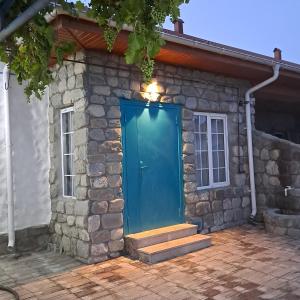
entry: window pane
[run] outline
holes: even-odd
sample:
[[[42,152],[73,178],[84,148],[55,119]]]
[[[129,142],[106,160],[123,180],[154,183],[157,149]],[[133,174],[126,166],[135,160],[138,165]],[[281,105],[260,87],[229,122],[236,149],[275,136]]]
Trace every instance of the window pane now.
[[[205,133],[207,132],[207,117],[205,116],[200,116],[200,132]]]
[[[213,172],[213,181],[216,183],[220,182],[219,181],[219,174],[218,169],[215,169],[214,167]]]
[[[224,133],[224,120],[222,119],[218,119],[217,122],[217,132],[220,133]]]
[[[223,150],[225,149],[224,146],[224,136],[223,134],[219,134],[218,137],[218,148],[219,150]]]
[[[225,153],[224,151],[220,151],[218,152],[219,162],[219,168],[223,167],[224,169],[225,167]]]
[[[72,164],[73,156],[71,155],[64,155],[64,175],[73,175],[73,169],[72,171],[73,167]]]
[[[202,153],[201,158],[201,166],[202,170],[204,168],[208,168],[208,152],[200,152]]]
[[[199,133],[195,133],[195,144],[196,150],[200,150],[200,137]]]
[[[73,177],[69,176],[65,176],[64,179],[64,195],[67,196],[72,196],[73,194],[72,185],[73,187],[72,180],[73,182]]]
[[[63,137],[63,153],[65,154],[69,154],[73,152],[72,146],[71,135],[72,134],[64,134]]]
[[[212,134],[212,150],[218,150],[218,134]]]
[[[217,119],[211,119],[211,129],[212,133],[217,133],[218,132],[217,129]]]
[[[200,169],[201,167],[201,152],[197,152],[196,155],[196,169]]]
[[[72,116],[73,112],[66,112],[68,113],[63,113],[62,116],[63,133],[70,132],[72,131]]]
[[[213,164],[213,168],[218,168],[218,160],[219,162],[218,157],[218,152],[217,151],[213,151],[212,154]]]
[[[226,182],[226,169],[224,168],[220,168],[219,171],[219,182]]]
[[[202,181],[202,171],[201,170],[197,170],[196,172],[196,176],[197,182],[198,187],[202,187],[203,186]]]
[[[197,116],[194,116],[194,124],[195,132],[199,132],[199,116],[195,115]]]
[[[209,173],[208,169],[204,169],[206,170],[202,170],[202,186],[208,186],[209,184]]]
[[[208,150],[208,147],[207,134],[201,134],[200,137],[201,138],[200,143],[200,150]]]

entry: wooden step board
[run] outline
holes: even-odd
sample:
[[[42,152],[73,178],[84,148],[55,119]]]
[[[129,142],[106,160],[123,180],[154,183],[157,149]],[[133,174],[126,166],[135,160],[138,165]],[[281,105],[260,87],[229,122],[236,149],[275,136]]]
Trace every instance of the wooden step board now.
[[[197,232],[197,225],[187,224],[179,224],[160,228],[142,232],[128,235],[125,238],[125,247],[126,251],[130,254],[130,256],[137,259],[139,255],[137,251],[138,249],[174,240],[189,236],[195,235]]]
[[[179,239],[174,240],[138,249],[139,259],[144,262],[152,264],[169,259],[173,258],[208,247],[211,245],[211,237],[205,235],[197,234],[193,235]]]

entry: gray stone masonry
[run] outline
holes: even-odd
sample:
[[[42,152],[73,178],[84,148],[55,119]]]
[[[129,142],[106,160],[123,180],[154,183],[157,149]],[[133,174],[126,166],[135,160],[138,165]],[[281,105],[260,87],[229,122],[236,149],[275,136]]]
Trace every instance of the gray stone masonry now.
[[[146,87],[142,82],[140,73],[136,67],[126,65],[123,58],[112,54],[91,51],[77,54],[76,58],[87,64],[67,63],[63,66],[54,70],[55,82],[51,85],[50,112],[51,171],[50,175],[52,206],[52,215],[51,228],[53,245],[58,249],[89,263],[96,262],[119,256],[124,247],[123,234],[123,214],[124,202],[122,190],[122,151],[119,101],[121,97],[143,101]],[[248,169],[246,157],[245,115],[244,106],[238,106],[249,86],[248,82],[203,72],[157,63],[155,71],[155,75],[160,95],[158,100],[163,103],[174,103],[182,106],[183,170],[185,209],[185,221],[198,224],[201,232],[211,232],[244,223],[250,212]],[[209,112],[226,114],[228,119],[230,183],[227,187],[216,189],[197,191],[195,172],[194,137],[193,112]],[[76,199],[63,199],[61,189],[59,115],[60,109],[74,104],[74,139],[75,147]]]
[[[274,208],[278,207],[278,201],[284,197],[284,186],[291,186],[296,188],[300,188],[300,146],[293,143],[259,131],[255,131],[253,136],[254,152],[255,174],[257,198],[258,214],[258,219],[262,220],[263,211],[268,207]]]

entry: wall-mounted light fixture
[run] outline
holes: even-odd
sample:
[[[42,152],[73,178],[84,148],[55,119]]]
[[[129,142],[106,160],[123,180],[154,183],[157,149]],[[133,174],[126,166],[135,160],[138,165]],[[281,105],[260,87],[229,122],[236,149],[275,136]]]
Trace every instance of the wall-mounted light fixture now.
[[[157,101],[160,95],[158,91],[159,91],[158,86],[156,81],[151,82],[146,88],[146,90],[143,95],[143,97],[149,101],[153,101],[153,102]]]

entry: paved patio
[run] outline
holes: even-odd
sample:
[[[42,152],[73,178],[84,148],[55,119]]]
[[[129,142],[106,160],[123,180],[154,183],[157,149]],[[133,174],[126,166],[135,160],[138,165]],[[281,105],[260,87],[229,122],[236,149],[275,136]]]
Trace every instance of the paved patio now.
[[[74,299],[147,299],[151,300],[160,299],[213,299],[217,300],[226,299],[300,299],[300,240],[271,236],[265,233],[263,229],[247,226],[240,227],[212,234],[214,246],[179,258],[151,266],[122,257],[106,262],[91,266],[81,265],[69,257],[61,257],[52,253],[38,253],[15,260],[0,257],[0,283],[15,286],[22,299],[53,299],[57,298],[65,300]],[[13,298],[0,292],[0,300]]]

